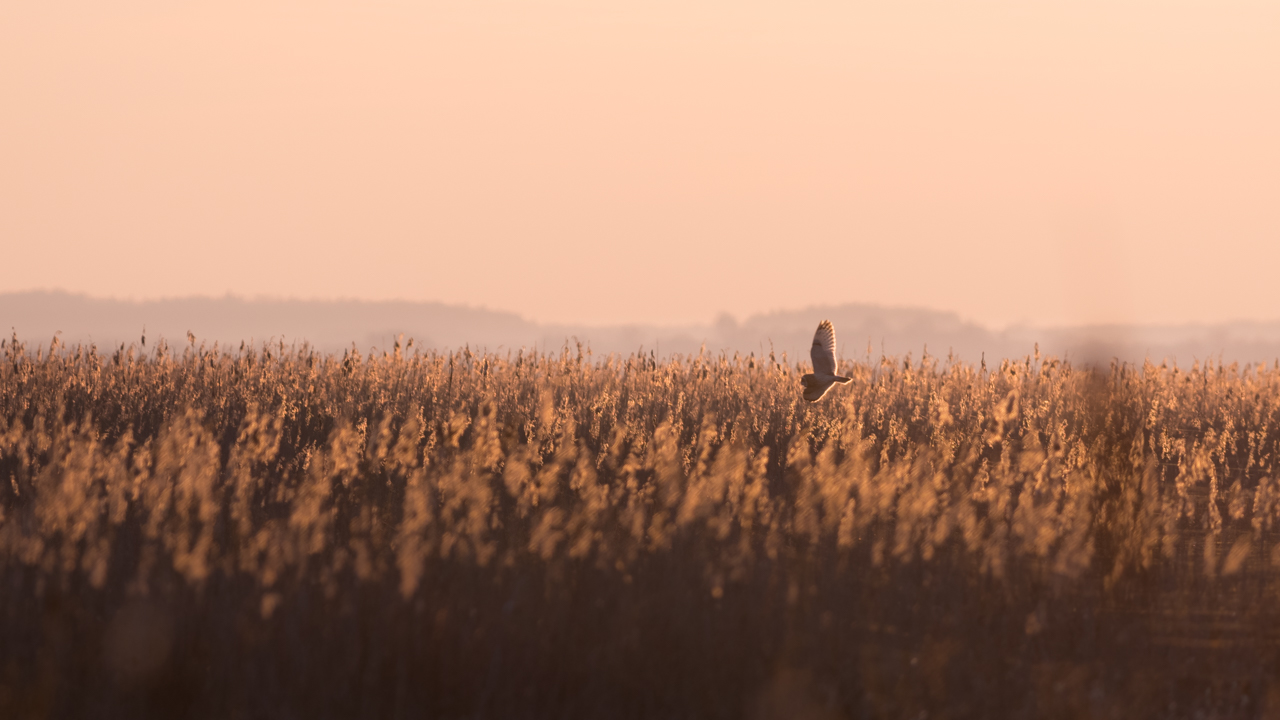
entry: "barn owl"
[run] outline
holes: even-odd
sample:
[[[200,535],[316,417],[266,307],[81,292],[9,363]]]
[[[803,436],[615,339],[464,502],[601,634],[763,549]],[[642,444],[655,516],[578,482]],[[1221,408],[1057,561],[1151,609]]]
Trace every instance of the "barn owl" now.
[[[804,400],[815,402],[822,398],[833,384],[838,383],[844,384],[851,382],[851,378],[836,375],[836,360],[835,353],[836,345],[834,328],[830,321],[824,319],[817,328],[811,348],[811,356],[814,373],[802,376]]]

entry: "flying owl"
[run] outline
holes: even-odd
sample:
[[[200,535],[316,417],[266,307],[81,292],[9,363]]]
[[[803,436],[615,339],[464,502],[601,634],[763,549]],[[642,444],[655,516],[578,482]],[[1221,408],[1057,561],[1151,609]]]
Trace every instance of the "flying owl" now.
[[[824,319],[817,328],[811,348],[811,356],[814,373],[802,376],[804,400],[814,403],[824,396],[833,384],[838,383],[843,384],[851,382],[851,378],[836,375],[836,361],[835,352],[836,344],[834,328],[830,321]]]

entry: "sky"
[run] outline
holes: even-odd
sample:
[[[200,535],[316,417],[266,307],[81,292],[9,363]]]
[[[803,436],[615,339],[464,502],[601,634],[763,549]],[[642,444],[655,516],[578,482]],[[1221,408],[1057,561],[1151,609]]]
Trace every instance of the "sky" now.
[[[534,321],[569,323],[686,323],[822,304],[867,303],[948,310],[982,324],[1174,323],[1280,319],[1280,4],[1271,0],[799,1],[715,0],[576,1],[220,0],[216,2],[9,0],[0,9],[0,292],[56,288],[116,299],[216,296],[429,300],[514,311]]]

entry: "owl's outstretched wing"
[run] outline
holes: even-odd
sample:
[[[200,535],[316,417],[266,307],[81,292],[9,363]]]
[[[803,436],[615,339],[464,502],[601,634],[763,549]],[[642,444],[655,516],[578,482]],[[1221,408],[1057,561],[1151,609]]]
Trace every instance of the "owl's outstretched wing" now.
[[[834,328],[829,320],[823,320],[817,328],[811,348],[811,358],[815,374],[836,375],[836,364],[835,349],[836,345]]]

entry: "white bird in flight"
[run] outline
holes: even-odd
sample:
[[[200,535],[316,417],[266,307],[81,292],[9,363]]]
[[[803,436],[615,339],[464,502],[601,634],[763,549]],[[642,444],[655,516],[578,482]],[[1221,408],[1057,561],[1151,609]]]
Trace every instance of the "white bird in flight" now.
[[[814,372],[803,376],[802,381],[804,387],[803,396],[806,401],[815,402],[822,398],[834,383],[850,383],[852,378],[836,375],[836,364],[835,349],[836,345],[834,328],[830,321],[824,319],[817,328],[811,348],[811,356]]]

